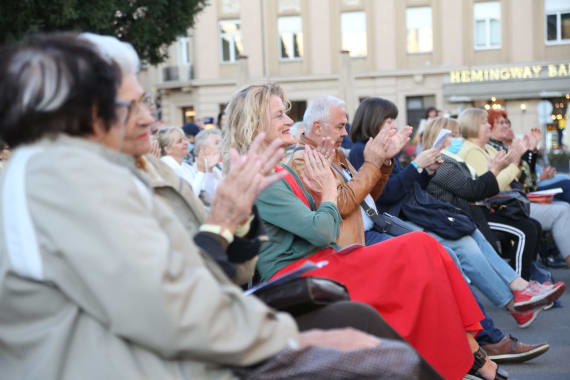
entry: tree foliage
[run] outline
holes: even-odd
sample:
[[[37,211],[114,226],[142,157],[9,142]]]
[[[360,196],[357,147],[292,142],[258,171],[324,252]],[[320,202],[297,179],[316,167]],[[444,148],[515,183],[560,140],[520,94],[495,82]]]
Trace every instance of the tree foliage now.
[[[120,40],[131,42],[143,61],[153,64],[162,62],[167,56],[164,47],[172,43],[179,36],[185,35],[188,29],[194,25],[195,17],[207,4],[207,0],[13,0],[0,0],[0,44],[18,40],[30,33],[54,31],[67,31],[90,32],[117,36]]]

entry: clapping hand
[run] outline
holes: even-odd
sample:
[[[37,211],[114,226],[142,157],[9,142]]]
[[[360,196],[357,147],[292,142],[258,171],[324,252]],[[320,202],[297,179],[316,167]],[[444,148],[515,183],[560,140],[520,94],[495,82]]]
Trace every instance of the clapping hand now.
[[[328,201],[336,204],[336,200],[338,195],[336,178],[332,172],[330,165],[330,163],[321,153],[307,145],[303,153],[305,165],[303,174],[301,172],[301,178],[304,184],[317,199],[319,203]]]
[[[511,163],[518,165],[522,156],[528,149],[528,137],[525,139],[527,140],[519,138],[515,139],[509,149],[507,155]]]
[[[161,157],[161,152],[160,145],[157,139],[151,138],[150,145],[151,143],[151,148],[149,152],[151,155],[158,159],[159,158]]]
[[[381,340],[376,337],[350,327],[348,328],[325,330],[314,329],[303,332],[299,335],[299,341],[301,348],[309,346],[317,346],[326,347],[345,352],[377,347],[381,344]]]
[[[365,161],[371,162],[380,168],[386,160],[390,159],[400,152],[410,139],[412,128],[408,126],[399,131],[394,128],[383,128],[374,138],[370,138],[365,147],[364,152],[364,157]]]
[[[489,165],[488,163],[489,171],[490,171],[496,176],[506,167],[508,166],[510,162],[510,158],[508,156],[507,152],[503,151],[500,151],[496,153],[494,157],[489,159]]]
[[[545,180],[553,178],[556,173],[556,169],[550,166],[549,166],[545,168],[544,169],[540,176],[540,181]]]
[[[318,152],[331,164],[335,156],[335,145],[333,141],[330,137],[324,137],[321,141],[319,145],[315,148],[317,152]]]
[[[260,133],[255,139],[247,153],[241,156],[235,149],[230,149],[230,160],[231,166],[227,175],[218,187],[212,202],[210,213],[205,223],[220,225],[228,229],[233,233],[242,222],[249,217],[254,202],[261,193],[269,186],[284,177],[284,173],[274,173],[274,169],[280,162],[284,155],[284,151],[281,147],[281,140],[275,139],[262,153],[258,152],[265,137],[265,133]]]
[[[407,126],[399,130],[395,135],[391,136],[386,153],[386,159],[391,159],[403,149],[409,141],[412,131],[413,133],[413,129],[411,126]]]
[[[420,168],[425,168],[430,172],[434,172],[440,167],[442,163],[441,153],[441,149],[431,148],[421,152],[414,160]]]
[[[199,154],[197,158],[197,162],[198,170],[202,172],[211,172],[214,167],[220,162],[221,158],[221,152],[216,148],[211,147],[207,146],[203,146],[200,150]]]

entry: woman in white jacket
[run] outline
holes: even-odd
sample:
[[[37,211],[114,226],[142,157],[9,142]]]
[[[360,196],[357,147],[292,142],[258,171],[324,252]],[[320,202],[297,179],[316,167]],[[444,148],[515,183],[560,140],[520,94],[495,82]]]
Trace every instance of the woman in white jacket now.
[[[196,161],[192,166],[184,162],[184,158],[188,153],[188,143],[183,132],[180,128],[173,127],[159,132],[158,140],[161,150],[161,160],[177,173],[178,176],[182,178],[190,184],[195,195],[199,197],[206,205],[210,205],[214,197],[214,195],[222,179],[222,173],[219,166],[221,156],[219,148],[219,131],[212,132],[205,130],[197,134],[195,144]],[[212,144],[207,144],[216,137],[218,137],[218,146],[217,148],[214,140]]]

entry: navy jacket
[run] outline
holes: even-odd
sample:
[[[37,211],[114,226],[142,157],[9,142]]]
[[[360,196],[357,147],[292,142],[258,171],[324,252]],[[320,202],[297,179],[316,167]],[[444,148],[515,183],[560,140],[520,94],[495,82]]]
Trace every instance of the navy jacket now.
[[[425,190],[432,177],[425,170],[420,174],[413,165],[409,165],[404,169],[399,162],[399,154],[393,160],[393,169],[389,179],[385,186],[383,191],[379,198],[375,200],[379,212],[387,212],[395,216],[400,216],[402,206],[413,193],[414,183],[418,182],[423,189]],[[361,142],[353,143],[349,156],[349,160],[353,166],[357,169],[364,163],[364,150],[365,144]]]

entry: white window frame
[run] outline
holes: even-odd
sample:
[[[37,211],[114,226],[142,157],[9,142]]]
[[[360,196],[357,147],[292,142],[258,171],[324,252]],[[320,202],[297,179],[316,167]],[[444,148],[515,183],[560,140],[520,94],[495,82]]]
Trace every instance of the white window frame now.
[[[177,62],[179,66],[186,66],[191,65],[192,58],[190,52],[190,42],[189,37],[179,37],[177,40]]]
[[[406,32],[405,34],[406,54],[432,54],[434,50],[434,45],[433,22],[433,10],[431,6],[423,6],[419,7],[410,7],[406,8],[405,23]],[[431,50],[421,51],[412,52],[408,51],[408,33],[410,29],[408,23],[408,11],[415,9],[423,9],[426,8],[430,10],[430,15],[431,17],[430,21],[431,35]]]
[[[304,39],[302,21],[302,17],[297,15],[292,16],[278,16],[278,38],[279,60],[284,62],[299,61],[303,61],[304,51]],[[282,51],[282,42],[281,33],[283,32],[287,32],[291,33],[289,40],[290,46],[294,46],[294,39],[292,33],[299,33],[301,36],[301,42],[303,46],[301,50],[301,55],[298,57],[284,57],[281,55]],[[297,32],[291,31],[283,31],[279,29],[279,19],[285,19],[288,18],[298,18],[300,25],[300,30],[296,31]]]
[[[547,5],[545,1],[544,29],[544,39],[546,45],[559,45],[570,44],[570,39],[562,39],[561,15],[566,13],[570,13],[570,5],[566,8],[560,8],[553,10],[555,11],[550,11],[546,9]],[[548,41],[548,27],[547,18],[551,15],[556,15],[556,23],[557,33],[556,40]]]
[[[238,24],[240,28],[239,34],[241,34],[241,21],[238,19],[231,19],[226,20],[220,20],[218,23],[219,45],[219,51],[220,63],[225,64],[233,64],[237,63],[238,57],[235,57],[235,34],[229,34],[229,35],[222,33],[222,29],[221,26],[225,24]],[[230,61],[223,61],[223,35],[231,36],[230,43]]]
[[[498,1],[492,1],[488,2],[478,2],[473,5],[473,45],[475,50],[496,50],[502,48],[502,20],[501,3]],[[498,45],[491,45],[491,17],[477,18],[475,9],[479,4],[493,3],[498,5],[499,11],[498,19],[499,23],[500,41]],[[485,25],[485,32],[486,40],[484,46],[477,46],[476,41],[476,21],[484,21]]]
[[[359,11],[350,11],[342,12],[340,18],[341,18],[340,22],[341,26],[341,47],[343,50],[347,48],[346,47],[342,45],[343,36],[342,23],[342,19],[343,15],[353,14],[357,14],[365,16],[364,17],[364,33],[366,41],[365,48],[366,46],[366,54],[357,54],[350,51],[350,57],[353,58],[365,58],[367,57],[369,53],[368,48],[368,35],[366,12],[362,10],[357,10]]]

